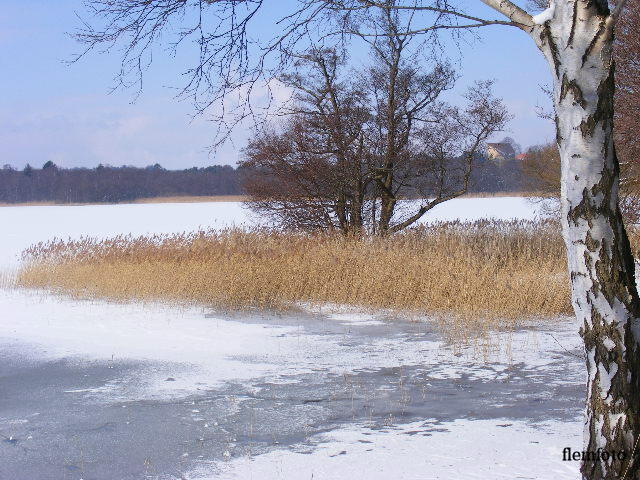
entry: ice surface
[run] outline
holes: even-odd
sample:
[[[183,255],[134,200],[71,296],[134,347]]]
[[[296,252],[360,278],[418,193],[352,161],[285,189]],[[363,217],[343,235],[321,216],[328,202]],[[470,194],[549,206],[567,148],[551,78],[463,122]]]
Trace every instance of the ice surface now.
[[[562,319],[547,328],[495,334],[496,347],[480,355],[472,346],[455,351],[418,323],[391,324],[373,313],[328,313],[323,320],[302,317],[284,322],[280,317],[258,317],[248,321],[207,314],[203,310],[171,307],[160,304],[114,304],[98,301],[79,301],[28,292],[4,291],[0,293],[0,345],[10,346],[35,362],[63,362],[67,365],[112,362],[121,376],[112,381],[83,388],[66,388],[62,394],[84,402],[133,407],[141,402],[185,402],[200,395],[229,391],[229,384],[244,392],[225,412],[228,417],[238,416],[250,398],[272,398],[259,390],[279,385],[292,396],[298,382],[322,376],[340,385],[345,379],[394,374],[402,382],[402,371],[417,369],[429,377],[423,388],[437,392],[446,385],[503,385],[523,381],[529,393],[503,399],[505,412],[513,412],[518,400],[530,405],[527,395],[539,396],[539,407],[544,413],[544,402],[554,400],[536,391],[579,385],[583,380],[583,362],[576,358],[569,363],[563,349],[579,353],[580,340],[571,321]],[[389,428],[375,429],[358,423],[327,427],[328,433],[313,435],[300,443],[277,445],[256,455],[238,454],[240,445],[226,450],[220,459],[205,457],[192,464],[184,479],[282,479],[317,478],[328,479],[517,478],[562,479],[577,478],[577,464],[560,461],[562,448],[581,446],[581,422],[578,415],[570,421],[558,421],[556,411],[530,422],[512,418],[453,418],[405,423],[392,419]],[[461,413],[487,409],[487,398],[472,397]],[[188,407],[198,426],[209,419],[200,408]],[[283,422],[299,408],[295,403],[278,408]],[[135,369],[117,369],[133,361],[141,362]],[[388,392],[391,396],[400,387],[392,382]],[[358,386],[358,396],[372,394]],[[520,380],[521,372],[528,372],[526,380]],[[500,411],[500,403],[489,408]],[[303,386],[313,392],[314,385]]]
[[[4,230],[0,240],[0,269],[16,265],[20,252],[32,244],[54,238],[78,238],[82,236],[89,236],[102,238],[122,234],[171,233],[196,230],[200,228],[221,228],[230,226],[255,225],[259,220],[238,202],[209,202],[203,203],[92,205],[80,206],[38,206],[0,207],[0,224]],[[425,222],[456,219],[473,220],[490,217],[504,219],[533,218],[538,210],[524,197],[500,197],[496,198],[471,198],[455,199],[438,206],[423,218]]]
[[[384,430],[373,431],[355,427],[343,429],[312,438],[310,442],[316,447],[311,451],[307,444],[300,449],[278,450],[253,458],[245,457],[220,465],[203,465],[186,476],[190,480],[257,480],[261,479],[280,480],[305,479],[340,480],[378,480],[399,479],[407,480],[440,479],[542,479],[565,480],[579,478],[579,462],[557,462],[563,448],[569,445],[580,445],[580,439],[576,432],[560,422],[548,422],[534,426],[506,419],[493,420],[459,420],[443,425],[418,422]]]
[[[276,425],[282,428],[300,409],[293,394],[303,387],[305,395],[315,394],[313,378],[324,388],[356,377],[381,393],[397,393],[396,377],[402,383],[404,370],[429,377],[423,388],[448,389],[467,384],[477,389],[522,382],[523,398],[537,394],[536,380],[543,383],[547,397],[541,394],[536,420],[506,418],[442,418],[436,421],[390,422],[391,427],[377,430],[347,418],[340,424],[314,425],[317,432],[304,441],[262,450],[259,455],[238,455],[232,444],[219,455],[204,455],[196,461],[191,453],[180,451],[181,466],[190,466],[184,479],[313,479],[534,478],[578,478],[577,464],[561,461],[561,448],[581,446],[581,420],[570,415],[560,422],[557,412],[546,415],[543,402],[554,400],[550,391],[565,391],[583,383],[583,362],[562,352],[579,352],[580,341],[573,323],[565,318],[548,327],[495,334],[495,347],[479,355],[473,346],[454,350],[436,335],[426,318],[413,323],[389,321],[389,316],[341,306],[310,308],[287,318],[254,315],[242,317],[160,304],[115,304],[102,301],[81,301],[21,290],[0,290],[0,343],[6,355],[58,369],[85,371],[91,364],[116,366],[108,380],[82,380],[61,389],[59,394],[81,406],[93,401],[106,410],[120,404],[133,412],[135,405],[179,405],[200,398],[225,398],[237,386],[244,396],[223,409],[228,419],[246,410],[245,403],[270,404],[273,392],[286,391],[285,407],[273,406]],[[236,203],[212,203],[0,208],[0,222],[6,229],[0,240],[0,269],[15,266],[19,252],[33,243],[54,237],[109,236],[120,234],[167,233],[256,222]],[[525,198],[457,199],[436,208],[424,221],[488,218],[532,218],[537,211]],[[221,429],[201,406],[189,406],[189,420],[208,429]],[[1,418],[0,427],[14,429],[36,424],[39,417]],[[334,418],[344,406],[339,397],[330,404],[317,406]],[[482,407],[512,413],[515,400],[488,406],[485,399]],[[461,406],[463,413],[482,408],[472,403]],[[314,403],[302,404],[308,415]],[[102,454],[96,450],[96,465]],[[56,433],[42,430],[39,435]]]

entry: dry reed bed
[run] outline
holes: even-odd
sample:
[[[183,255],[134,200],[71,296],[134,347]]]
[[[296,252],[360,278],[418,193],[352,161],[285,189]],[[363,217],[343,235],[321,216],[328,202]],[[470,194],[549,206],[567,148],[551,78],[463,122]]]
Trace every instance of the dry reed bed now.
[[[448,222],[415,229],[391,237],[355,239],[334,235],[235,229],[140,237],[121,236],[106,240],[54,241],[35,245],[24,252],[24,262],[17,276],[18,286],[47,289],[81,297],[97,297],[115,300],[157,300],[193,303],[221,308],[288,308],[300,302],[319,304],[331,303],[436,314],[442,313],[468,319],[520,319],[530,317],[547,317],[570,313],[569,293],[564,248],[557,224],[553,222],[514,221],[510,222],[482,221],[473,223]]]

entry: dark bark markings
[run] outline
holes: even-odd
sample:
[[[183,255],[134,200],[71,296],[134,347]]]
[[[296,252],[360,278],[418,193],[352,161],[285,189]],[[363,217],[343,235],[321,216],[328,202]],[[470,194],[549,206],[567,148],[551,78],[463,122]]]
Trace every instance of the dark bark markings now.
[[[583,109],[586,108],[587,104],[581,89],[578,84],[575,80],[569,80],[566,73],[564,73],[562,80],[560,97],[560,101],[563,101],[567,94],[571,93],[573,96],[577,104],[579,104]]]
[[[568,47],[572,45],[575,35],[577,22],[578,12],[578,0],[574,0],[573,9],[572,22],[571,29],[569,37],[567,44]]]
[[[614,67],[612,66],[606,79],[599,85],[597,90],[598,100],[594,113],[581,122],[580,127],[583,138],[592,137],[597,126],[602,122],[613,122],[613,93],[615,86]],[[603,153],[606,154],[605,150]]]
[[[632,457],[633,443],[626,435],[636,436],[639,429],[640,405],[624,403],[623,398],[635,398],[639,389],[637,374],[640,359],[635,337],[630,328],[640,312],[634,277],[634,260],[618,207],[612,208],[612,191],[618,180],[619,168],[615,150],[610,151],[610,139],[605,139],[602,148],[603,159],[613,155],[612,166],[605,160],[599,181],[589,189],[585,188],[581,202],[569,209],[567,220],[577,227],[581,219],[586,221],[591,229],[596,218],[605,218],[608,225],[614,232],[612,245],[597,241],[587,232],[584,243],[588,251],[584,253],[584,262],[593,287],[585,299],[591,308],[591,325],[585,320],[580,332],[588,355],[593,355],[589,368],[591,377],[590,381],[588,427],[590,432],[587,450],[595,452],[598,448],[597,439],[603,435],[607,440],[607,446],[610,450],[625,451],[628,458],[612,460],[604,472],[599,462],[583,462],[581,470],[584,477],[589,479],[612,478],[609,473],[627,471],[629,478],[637,478],[639,470]],[[586,139],[593,137],[597,127],[610,130],[613,113],[614,69],[612,65],[607,76],[598,87],[596,109],[579,126],[582,137]],[[604,299],[612,310],[616,311],[616,301],[623,305],[629,317],[624,325],[624,335],[619,331],[620,321],[607,323],[597,306],[592,303],[596,299]],[[584,97],[576,82],[568,81],[565,74],[561,87],[561,102],[571,91],[578,104],[585,108]],[[610,382],[606,396],[599,390],[606,382]],[[602,340],[609,339],[615,347],[609,349]],[[619,401],[611,402],[612,398]]]

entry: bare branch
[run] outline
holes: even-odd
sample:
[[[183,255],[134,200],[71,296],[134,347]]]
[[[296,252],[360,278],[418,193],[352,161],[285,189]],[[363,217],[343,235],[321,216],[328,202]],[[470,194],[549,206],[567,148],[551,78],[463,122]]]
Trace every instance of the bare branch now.
[[[298,0],[298,7],[276,21],[277,34],[264,40],[253,31],[253,25],[260,21],[265,4],[264,0],[84,0],[88,13],[74,36],[85,48],[74,58],[75,62],[92,51],[104,52],[118,50],[122,62],[113,88],[134,86],[139,94],[143,87],[142,76],[161,46],[167,47],[170,54],[177,54],[180,48],[193,44],[197,49],[197,58],[183,70],[184,83],[177,90],[177,97],[192,99],[197,114],[208,113],[219,130],[214,146],[227,139],[231,130],[248,118],[257,126],[271,110],[271,79],[290,66],[295,52],[305,50],[316,42],[334,45],[339,42],[346,44],[354,35],[366,41],[396,34],[364,29],[367,20],[385,10],[404,16],[407,20],[404,36],[423,35],[429,39],[432,47],[438,44],[437,32],[448,32],[454,36],[488,25],[514,25],[513,21],[479,18],[453,6],[446,0],[413,0],[404,2],[387,0]],[[254,102],[259,90],[265,92],[263,106]]]
[[[534,26],[534,24],[532,16],[509,0],[480,0],[485,4],[490,7],[506,16],[520,28],[528,32],[532,30]]]

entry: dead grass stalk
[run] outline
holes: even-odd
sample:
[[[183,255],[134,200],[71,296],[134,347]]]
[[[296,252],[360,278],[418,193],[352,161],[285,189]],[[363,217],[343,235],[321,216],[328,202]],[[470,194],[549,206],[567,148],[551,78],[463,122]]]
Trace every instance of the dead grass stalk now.
[[[97,297],[120,301],[135,300],[186,302],[221,308],[289,308],[301,302],[313,304],[346,304],[375,309],[388,309],[446,315],[475,321],[491,319],[514,320],[532,317],[549,317],[571,313],[564,247],[557,223],[522,221],[504,222],[481,221],[473,223],[448,222],[415,229],[392,237],[355,239],[332,235],[233,229],[141,237],[121,236],[104,240],[87,238],[76,241],[55,240],[35,245],[24,252],[24,261],[16,277],[18,286],[45,289],[80,297]]]

